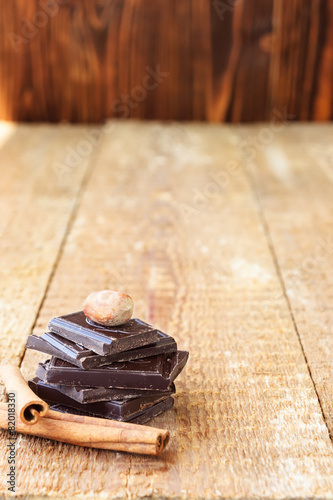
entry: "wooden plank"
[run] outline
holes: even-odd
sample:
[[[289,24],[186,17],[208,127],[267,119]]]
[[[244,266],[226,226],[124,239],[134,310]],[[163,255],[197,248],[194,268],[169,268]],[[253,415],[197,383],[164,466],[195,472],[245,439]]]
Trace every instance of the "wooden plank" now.
[[[318,125],[316,126],[289,126],[277,133],[268,148],[258,151],[250,169],[264,214],[292,312],[302,343],[312,377],[316,387],[331,436],[333,436],[333,405],[332,398],[333,376],[333,364],[332,357],[333,343],[331,330],[333,321],[332,298],[333,241],[332,237],[333,211],[333,172],[332,125]],[[249,128],[244,130],[244,134],[260,135],[260,128]]]
[[[102,2],[89,0],[53,2],[54,9],[45,11],[38,0],[32,0],[28,3],[21,0],[15,0],[6,8],[0,4],[0,31],[2,35],[0,43],[0,119],[17,120],[89,122],[99,123],[108,117],[115,117],[179,119],[204,119],[210,100],[211,76],[210,3],[206,0],[182,0],[157,0],[153,2],[145,0],[107,0]]]
[[[252,192],[241,166],[244,160],[235,132],[226,127],[120,123],[103,145],[94,171],[85,191],[75,220],[39,316],[35,331],[43,331],[51,317],[80,308],[85,297],[91,290],[106,288],[122,289],[131,293],[136,303],[136,315],[160,327],[175,337],[180,347],[190,351],[189,364],[177,382],[176,408],[153,421],[152,425],[165,426],[171,430],[172,440],[167,452],[158,459],[102,451],[86,450],[26,437],[19,442],[19,494],[32,495],[41,492],[56,496],[91,498],[119,497],[198,498],[331,498],[333,487],[333,466],[332,445],[286,301]],[[32,376],[36,368],[38,355],[28,352],[23,363],[25,377]],[[38,492],[34,477],[38,472]],[[266,315],[256,313],[267,309]],[[274,300],[274,310],[268,306]]]
[[[269,120],[271,109],[285,106],[301,120],[330,120],[333,116],[332,62],[333,22],[333,4],[331,0],[130,0],[66,0],[49,2],[37,0],[13,0],[0,4],[0,119],[13,120],[89,122],[99,123],[107,117],[121,117],[184,120],[201,120],[243,122]],[[169,75],[156,82],[148,76],[147,67]]]
[[[273,31],[274,41],[272,45],[272,62],[270,83],[272,106],[280,109],[285,106],[300,120],[332,120],[333,101],[332,96],[332,41],[333,5],[331,1],[317,0],[274,0],[274,27]]]
[[[67,173],[57,177],[54,167],[54,161],[64,162],[68,153],[66,148],[79,146],[79,141],[85,138],[82,128],[43,126],[11,126],[4,123],[0,127],[0,211],[1,215],[0,228],[0,345],[1,357],[10,359],[18,364],[22,356],[27,335],[33,326],[72,214],[80,188],[87,168],[89,157],[78,158],[75,168],[64,167]]]
[[[210,120],[215,121],[248,122],[268,119],[270,106],[270,73],[272,40],[273,0],[257,0],[249,2],[240,1],[230,2],[219,0],[212,0],[211,5],[213,76],[213,96],[208,116]]]

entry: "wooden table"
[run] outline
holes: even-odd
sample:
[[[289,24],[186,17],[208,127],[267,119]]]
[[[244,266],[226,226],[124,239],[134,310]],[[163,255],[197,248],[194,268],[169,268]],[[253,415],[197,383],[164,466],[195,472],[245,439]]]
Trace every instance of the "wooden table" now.
[[[79,309],[89,291],[108,288],[128,291],[136,301],[136,316],[156,325],[176,338],[180,348],[190,350],[190,361],[178,380],[174,409],[152,421],[150,425],[168,427],[172,435],[170,446],[159,459],[77,447],[21,435],[17,444],[17,492],[24,498],[65,497],[90,499],[154,497],[163,498],[333,498],[333,345],[333,170],[332,125],[289,124],[284,120],[253,126],[230,126],[116,122],[99,129],[76,126],[24,125],[0,124],[1,206],[0,230],[1,356],[21,365],[24,377],[32,377],[44,354],[23,351],[28,333],[46,331],[49,318]],[[6,492],[5,476],[8,471],[5,433],[1,434],[1,489]]]

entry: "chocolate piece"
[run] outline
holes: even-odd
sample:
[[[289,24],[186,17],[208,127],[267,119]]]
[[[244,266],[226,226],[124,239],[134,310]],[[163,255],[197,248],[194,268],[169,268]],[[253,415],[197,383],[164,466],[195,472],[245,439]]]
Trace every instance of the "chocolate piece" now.
[[[147,395],[160,395],[162,391],[130,389],[116,389],[93,387],[78,387],[74,386],[54,385],[62,393],[83,404],[101,401],[115,400],[130,399],[134,397],[139,397]],[[173,385],[172,383],[170,389],[165,392],[169,392],[172,394],[176,392],[174,383]]]
[[[166,411],[170,409],[174,406],[174,398],[170,397],[162,401],[145,410],[139,414],[127,420],[129,422],[137,424],[143,424],[155,417]]]
[[[125,421],[137,424],[143,424],[147,422],[153,418],[168,410],[172,408],[174,404],[174,400],[171,396],[159,402],[147,409],[135,415],[125,419]],[[57,404],[50,407],[51,410],[58,411],[64,413],[70,413],[78,415],[83,415],[97,417],[98,415],[93,414],[68,407],[64,405]],[[106,418],[105,416],[101,418]]]
[[[94,387],[82,387],[58,385],[51,385],[65,395],[81,404],[92,403],[102,401],[132,399],[136,397],[141,397],[147,395],[152,395],[160,396],[162,391],[158,391],[131,389],[115,389]],[[172,384],[168,393],[172,394],[176,392],[174,383]]]
[[[54,333],[48,332],[49,333],[44,333],[40,336],[32,334],[28,336],[25,348],[36,350],[45,353],[81,367],[84,368],[81,365],[82,357],[91,353],[99,358],[103,358],[103,357],[80,345],[70,341]]]
[[[153,343],[159,340],[159,335],[158,331],[146,323],[138,319],[132,319],[123,325],[112,327],[103,326],[92,322],[85,316],[83,310],[75,313],[70,314],[52,319],[49,324],[49,329],[60,336],[79,344],[101,355],[113,354],[132,349]]]
[[[188,352],[184,351],[178,351],[174,353],[161,355],[142,359],[116,363],[96,369],[89,370],[82,370],[64,361],[57,358],[53,358],[39,365],[36,374],[36,376],[45,382],[60,385],[71,385],[93,387],[128,388],[136,389],[157,390],[169,390],[172,383],[182,370],[187,362],[188,356]]]
[[[157,331],[159,339],[156,343],[115,354],[104,356],[99,355],[88,349],[82,346],[51,332],[43,333],[40,337],[35,335],[29,335],[26,346],[26,348],[34,349],[46,353],[75,365],[81,368],[86,369],[96,368],[116,362],[120,362],[130,360],[148,357],[164,353],[168,353],[177,351],[177,345],[174,339],[163,332]]]
[[[36,377],[32,380],[29,380],[29,386],[39,397],[50,404],[54,403],[63,405],[83,411],[87,412],[96,416],[122,421],[127,420],[157,403],[162,400],[167,398],[171,395],[171,391],[162,393],[137,397],[115,401],[107,401],[91,403],[83,405],[72,399],[61,392],[56,387],[46,384]]]

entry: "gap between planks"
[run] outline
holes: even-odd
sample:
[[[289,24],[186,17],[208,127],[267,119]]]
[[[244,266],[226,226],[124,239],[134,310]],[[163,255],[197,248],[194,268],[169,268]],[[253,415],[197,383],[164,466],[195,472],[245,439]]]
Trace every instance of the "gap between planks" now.
[[[46,296],[58,267],[62,254],[66,244],[67,239],[76,217],[80,204],[80,200],[94,169],[92,165],[92,161],[98,153],[98,151],[95,151],[88,161],[88,164],[75,199],[73,207],[66,224],[66,229],[63,236],[59,246],[57,255],[56,257],[44,290],[44,294],[42,299],[36,312],[35,320],[32,325],[29,334],[30,335],[33,331],[35,327],[41,310],[45,301]],[[18,366],[21,367],[26,351],[26,349],[24,349]]]
[[[39,309],[67,227],[67,223],[72,214],[76,199],[93,151],[83,157],[75,157],[75,164],[70,171],[57,169],[59,162],[67,164],[64,160],[68,147],[79,145],[86,127],[62,125],[61,127],[47,124],[5,124],[0,124],[0,151],[1,165],[0,210],[2,214],[0,226],[1,240],[0,250],[1,260],[0,343],[4,358],[0,361],[12,360],[17,366],[21,361],[27,334],[36,320],[36,313]],[[66,179],[62,176],[66,171]]]
[[[85,189],[94,170],[94,165],[93,161],[97,156],[101,146],[101,143],[94,147],[96,148],[88,159],[86,168],[80,183],[79,188],[75,196],[73,207],[66,223],[66,228],[62,239],[60,243],[56,257],[44,290],[44,295],[36,311],[35,318],[30,330],[29,334],[31,334],[35,327],[46,298],[49,289],[57,269],[67,241],[68,236],[75,221],[80,204],[81,199]],[[26,352],[26,348],[24,348],[18,366],[21,367]]]
[[[44,291],[41,287],[42,297],[37,305],[31,325],[27,330],[29,334],[33,332],[39,317],[40,312],[43,306],[46,296],[55,274],[64,248],[69,234],[76,217],[82,195],[94,169],[94,160],[99,151],[101,144],[97,144],[89,155],[85,158],[80,158],[80,163],[75,166],[76,169],[83,168],[83,172],[80,176],[75,175],[71,177],[70,182],[79,184],[77,189],[73,189],[71,194],[72,200],[72,205],[64,222],[64,232],[61,238],[58,242],[53,261],[50,266],[49,274],[44,285]],[[68,146],[75,145],[78,141],[83,130],[82,126],[75,127],[71,126],[63,126],[59,125],[55,126],[49,125],[45,126],[41,125],[33,125],[30,134],[33,138],[36,130],[44,130],[52,132],[53,126],[58,142],[62,136],[70,132],[64,143]],[[28,131],[28,125],[19,125],[14,129],[14,133],[23,133],[20,131]],[[18,356],[18,366],[21,367],[26,351],[25,347]],[[53,153],[53,157],[57,159],[57,154]],[[83,129],[87,130],[87,126]]]
[[[255,179],[251,173],[248,162],[245,161],[244,171],[247,179],[256,205],[257,205],[258,213],[267,242],[267,245],[271,255],[286,303],[300,346],[309,375],[320,407],[323,420],[332,444],[333,446],[333,436],[329,428],[322,403],[317,389],[306,353],[302,341],[295,317],[286,288],[277,254],[275,250],[268,223],[259,195]],[[237,136],[238,140],[239,136]]]

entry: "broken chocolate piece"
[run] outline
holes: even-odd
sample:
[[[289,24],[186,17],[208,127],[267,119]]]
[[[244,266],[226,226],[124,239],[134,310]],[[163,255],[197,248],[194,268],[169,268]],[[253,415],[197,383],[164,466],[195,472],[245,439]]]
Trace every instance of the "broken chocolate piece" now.
[[[118,389],[94,387],[82,387],[58,385],[51,385],[56,389],[77,402],[82,404],[91,403],[102,401],[131,399],[148,395],[154,395],[158,396],[165,393],[162,391],[143,390],[133,389]],[[175,385],[172,384],[169,391],[171,394],[175,393]]]
[[[122,352],[116,354],[112,354],[104,356],[99,355],[92,351],[82,346],[51,332],[43,333],[40,337],[35,335],[29,335],[26,346],[26,348],[34,349],[56,357],[84,369],[89,369],[96,368],[116,362],[120,362],[130,360],[148,357],[164,353],[169,353],[177,351],[177,345],[174,339],[162,332],[157,331],[159,338],[156,343]]]
[[[171,396],[155,404],[149,408],[129,417],[124,420],[125,421],[137,424],[143,424],[155,417],[168,410],[172,408],[174,404],[174,400]],[[57,404],[50,407],[51,410],[58,411],[64,413],[70,413],[80,415],[91,416],[96,417],[100,417],[100,415],[96,415],[85,411],[81,411],[64,405]],[[101,418],[106,418],[105,416]]]
[[[86,317],[82,311],[58,317],[51,320],[49,324],[49,329],[53,332],[59,335],[83,346],[99,354],[103,355],[125,351],[153,343],[159,340],[159,334],[157,330],[150,325],[138,319],[132,319],[122,325],[112,327],[104,326],[93,322]]]
[[[184,367],[188,358],[188,352],[184,351],[178,351],[173,353],[160,355],[142,359],[128,361],[120,363],[116,363],[96,369],[88,370],[83,370],[77,367],[57,358],[53,358],[39,365],[36,376],[45,382],[60,385],[70,385],[92,387],[124,388],[154,390],[169,390],[173,381],[177,377]]]
[[[29,386],[37,395],[49,404],[60,404],[101,417],[122,421],[127,420],[157,403],[171,396],[171,391],[157,394],[148,395],[120,400],[114,400],[83,404],[77,402],[61,392],[55,387],[47,384],[36,377],[32,380],[29,380]]]

